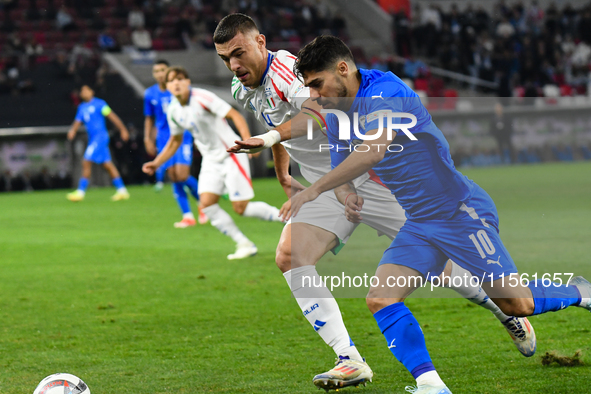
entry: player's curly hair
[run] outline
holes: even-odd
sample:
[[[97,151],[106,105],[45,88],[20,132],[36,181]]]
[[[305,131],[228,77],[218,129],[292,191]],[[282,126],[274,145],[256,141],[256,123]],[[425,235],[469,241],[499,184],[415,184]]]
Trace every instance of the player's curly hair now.
[[[180,66],[171,66],[173,67],[169,67],[166,71],[165,81],[169,82],[169,75],[174,72],[174,78],[175,78],[179,75],[180,75],[187,79],[190,79],[188,73],[184,67]]]
[[[340,61],[345,61],[354,63],[354,58],[352,52],[344,42],[337,37],[329,35],[323,35],[316,38],[305,46],[298,52],[296,61],[294,65],[294,73],[300,77],[309,72],[319,72],[324,71],[330,68]]]
[[[240,13],[234,13],[226,16],[219,22],[214,32],[213,39],[215,44],[223,44],[229,41],[239,33],[243,33],[244,34],[253,30],[258,32],[258,28],[252,18],[246,15]]]

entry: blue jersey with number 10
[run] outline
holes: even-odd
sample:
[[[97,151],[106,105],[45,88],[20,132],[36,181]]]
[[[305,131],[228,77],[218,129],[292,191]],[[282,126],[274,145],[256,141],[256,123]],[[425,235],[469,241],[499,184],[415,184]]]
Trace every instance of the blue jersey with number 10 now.
[[[397,134],[389,148],[393,148],[373,169],[385,185],[389,188],[405,211],[409,219],[426,220],[441,220],[450,219],[464,203],[471,198],[475,184],[455,169],[446,139],[433,122],[430,115],[419,99],[418,95],[393,73],[362,69],[360,87],[356,97],[347,114],[353,125],[353,114],[357,111],[359,118],[358,132],[363,135],[368,131],[379,129],[380,119],[384,111],[391,111],[395,113],[410,113],[418,119],[416,125],[408,130],[418,139],[414,141],[397,129]],[[370,145],[373,141],[357,138],[352,129],[348,140],[339,140],[339,126],[337,117],[332,113],[326,116],[328,137],[333,147],[330,151],[333,169],[343,161],[357,145],[365,144]],[[393,123],[410,123],[411,119],[407,118],[405,120],[395,119]],[[385,133],[387,124],[384,116],[383,123]]]

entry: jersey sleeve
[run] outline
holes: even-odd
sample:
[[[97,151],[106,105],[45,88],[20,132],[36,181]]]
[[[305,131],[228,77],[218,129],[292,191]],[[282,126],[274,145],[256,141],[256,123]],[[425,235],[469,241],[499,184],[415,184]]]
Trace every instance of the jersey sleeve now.
[[[200,90],[196,95],[196,97],[204,108],[215,115],[221,118],[225,118],[228,113],[233,107],[228,103],[213,93],[208,91]]]
[[[144,97],[144,115],[146,116],[155,117],[155,109],[153,104],[152,103],[152,98],[149,92],[149,90],[146,90]]]
[[[287,51],[278,51],[276,58],[273,61],[271,65],[271,69],[275,74],[272,80],[273,87],[281,100],[286,101],[294,107],[301,110],[302,104],[310,97],[309,88],[305,87],[303,82],[293,73],[293,68],[296,58]]]
[[[175,112],[174,108],[169,107],[169,109],[167,112],[167,121],[169,126],[170,132],[170,134],[175,136],[181,134],[183,134],[184,130],[180,125],[175,118],[176,110]]]
[[[82,106],[80,104],[77,109],[77,112],[75,117],[75,121],[81,122],[85,122],[84,121],[82,110]]]
[[[337,117],[333,114],[327,114],[325,119],[327,126],[326,130],[330,148],[331,164],[331,169],[336,167],[349,156],[349,145],[347,141],[339,140],[338,135],[339,130]]]
[[[380,128],[380,121],[385,131],[387,124],[387,120],[390,113],[399,113],[403,112],[405,97],[395,97],[399,95],[395,86],[388,83],[377,84],[372,90],[372,93],[363,99],[364,101],[363,106],[365,114],[365,119],[360,119],[360,133],[365,134],[366,132]],[[395,124],[405,123],[408,119],[402,120],[398,116],[391,121]]]

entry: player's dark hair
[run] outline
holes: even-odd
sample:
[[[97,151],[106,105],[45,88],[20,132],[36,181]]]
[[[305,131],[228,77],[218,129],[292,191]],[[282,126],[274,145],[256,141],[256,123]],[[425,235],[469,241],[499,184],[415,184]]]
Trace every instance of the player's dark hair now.
[[[172,72],[173,73],[175,78],[180,75],[187,79],[190,79],[188,73],[184,67],[180,66],[172,66],[167,69],[166,74],[165,81],[168,82],[169,80],[169,76]]]
[[[240,13],[236,13],[225,16],[218,24],[213,35],[213,40],[215,44],[223,44],[231,40],[239,33],[245,34],[253,30],[258,31],[256,24],[252,18],[246,15]]]
[[[296,61],[294,67],[294,74],[301,76],[308,72],[319,72],[327,70],[332,67],[338,62],[345,61],[354,63],[354,58],[351,51],[345,43],[337,37],[329,35],[323,35],[316,38],[305,46],[298,52]]]
[[[157,65],[162,64],[168,67],[170,66],[169,62],[167,60],[161,59],[159,59],[154,62],[154,65]]]

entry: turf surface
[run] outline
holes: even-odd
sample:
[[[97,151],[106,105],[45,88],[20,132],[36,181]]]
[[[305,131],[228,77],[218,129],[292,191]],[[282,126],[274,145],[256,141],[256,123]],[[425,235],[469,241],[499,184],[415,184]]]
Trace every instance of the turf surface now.
[[[158,194],[148,187],[131,188],[131,201],[116,203],[108,201],[113,189],[90,189],[84,202],[68,203],[64,191],[0,194],[0,394],[31,393],[42,377],[57,372],[68,372],[82,377],[94,393],[316,393],[311,377],[330,368],[334,357],[301,314],[274,262],[274,251],[283,225],[236,217],[237,224],[259,247],[259,255],[248,260],[228,262],[224,256],[233,251],[233,242],[208,225],[181,230],[171,226],[180,217],[169,188]],[[417,298],[407,301],[422,326],[434,364],[454,393],[588,393],[591,379],[591,314],[578,308],[531,318],[538,337],[538,353],[528,360],[520,355],[499,323],[489,312],[458,298]],[[502,238],[522,272],[571,272],[591,276],[589,257],[591,233],[591,163],[578,163],[480,169],[463,171],[491,194],[499,209]],[[361,297],[338,300],[350,334],[375,372],[374,383],[365,388],[345,390],[352,393],[400,393],[414,381],[408,372],[394,359]],[[338,257],[326,256],[319,267],[360,262],[374,268],[387,240],[376,238],[371,230],[361,227]],[[542,366],[541,356],[550,351],[572,356],[579,349],[586,365],[574,367]],[[279,206],[283,201],[282,191],[274,179],[255,181],[256,197]],[[221,204],[230,211],[228,201]]]

